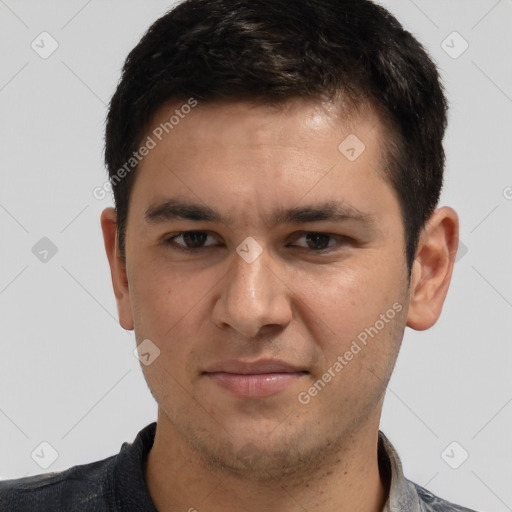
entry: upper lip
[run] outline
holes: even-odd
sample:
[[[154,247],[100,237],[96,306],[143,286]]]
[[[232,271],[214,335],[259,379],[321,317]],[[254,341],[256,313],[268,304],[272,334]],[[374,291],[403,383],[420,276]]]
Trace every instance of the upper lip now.
[[[253,362],[246,362],[239,360],[228,360],[213,364],[206,369],[204,373],[216,373],[251,374],[284,373],[291,373],[304,372],[304,369],[283,361],[275,359],[261,359]]]

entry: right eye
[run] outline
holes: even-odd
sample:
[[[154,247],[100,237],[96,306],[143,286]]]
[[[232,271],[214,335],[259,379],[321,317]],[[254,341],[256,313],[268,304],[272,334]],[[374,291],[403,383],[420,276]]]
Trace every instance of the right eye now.
[[[165,244],[166,244],[177,250],[187,252],[196,252],[199,250],[205,249],[213,244],[204,245],[210,236],[213,241],[213,237],[204,231],[185,231],[173,234],[173,235],[165,240]]]

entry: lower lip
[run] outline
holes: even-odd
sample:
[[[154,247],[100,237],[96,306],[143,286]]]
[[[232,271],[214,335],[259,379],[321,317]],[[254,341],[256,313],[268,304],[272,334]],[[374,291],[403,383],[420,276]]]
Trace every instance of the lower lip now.
[[[249,374],[236,374],[220,372],[206,374],[215,384],[224,389],[239,397],[246,398],[258,398],[270,396],[280,392],[305,375],[305,372],[287,373]]]

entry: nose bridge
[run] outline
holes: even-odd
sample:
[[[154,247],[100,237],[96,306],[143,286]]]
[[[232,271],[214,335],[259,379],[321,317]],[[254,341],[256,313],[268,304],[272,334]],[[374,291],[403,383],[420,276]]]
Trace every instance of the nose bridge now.
[[[247,337],[255,337],[263,327],[269,325],[277,325],[284,327],[291,321],[291,313],[286,294],[286,287],[279,277],[277,267],[273,264],[270,254],[254,239],[249,237],[238,246],[229,263],[230,267],[227,273],[221,290],[221,294],[215,307],[215,321],[220,327],[229,325]]]
[[[250,247],[250,243],[243,246],[242,244],[237,250],[237,256],[233,257],[230,282],[230,295],[238,300],[252,302],[254,308],[258,303],[260,307],[270,298],[272,285],[269,278],[270,270],[268,266],[269,263],[266,251],[261,250],[260,254],[254,255],[254,248]]]

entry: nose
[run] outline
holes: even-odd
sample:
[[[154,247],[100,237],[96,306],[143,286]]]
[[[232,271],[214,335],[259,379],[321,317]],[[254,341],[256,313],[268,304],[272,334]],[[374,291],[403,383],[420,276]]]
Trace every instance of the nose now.
[[[256,260],[250,262],[245,259],[235,252],[230,259],[229,268],[220,285],[220,293],[213,310],[213,321],[221,329],[234,329],[246,338],[256,338],[271,330],[281,331],[292,321],[292,310],[289,299],[290,291],[285,282],[284,277],[277,262],[273,262],[271,257],[267,251],[263,251]]]

